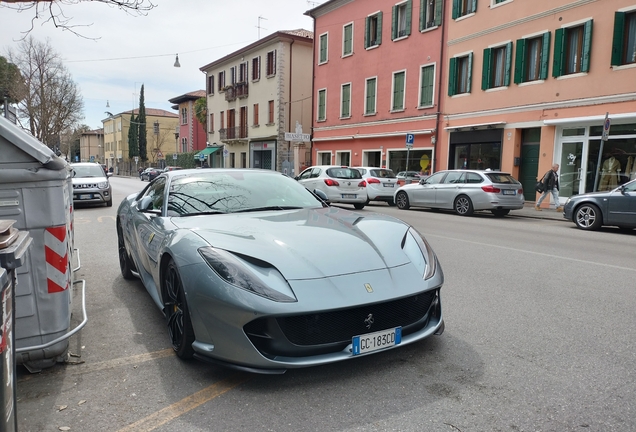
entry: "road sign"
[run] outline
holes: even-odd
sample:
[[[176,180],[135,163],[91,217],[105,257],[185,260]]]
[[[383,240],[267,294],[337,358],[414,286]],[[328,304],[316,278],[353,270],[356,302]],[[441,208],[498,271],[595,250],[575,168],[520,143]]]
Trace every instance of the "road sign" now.
[[[605,118],[603,126],[602,139],[603,141],[607,141],[608,139],[611,123],[611,119],[609,118],[609,114],[607,111]]]
[[[138,163],[139,159],[139,157],[138,156],[134,156],[134,160],[136,164]]]
[[[163,158],[163,155],[161,151],[160,150],[157,154],[158,158]]]
[[[176,153],[174,153],[173,156],[173,160],[177,160],[178,157]]]
[[[202,162],[205,158],[205,155],[203,154],[199,154],[199,158]]]
[[[406,146],[409,147],[413,147],[414,141],[414,134],[407,133],[406,136]]]
[[[226,149],[224,149],[223,152],[223,156],[226,157],[229,155],[229,151]]]

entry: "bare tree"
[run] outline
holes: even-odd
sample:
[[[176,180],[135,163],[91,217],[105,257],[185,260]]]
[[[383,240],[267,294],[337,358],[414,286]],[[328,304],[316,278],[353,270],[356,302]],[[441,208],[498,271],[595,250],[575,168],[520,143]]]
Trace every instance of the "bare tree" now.
[[[152,146],[149,150],[152,165],[153,164],[157,163],[159,159],[159,153],[162,153],[163,157],[162,147],[167,143],[171,142],[172,133],[170,129],[163,128],[155,122],[154,129],[153,138],[149,141]]]
[[[132,15],[146,15],[146,13],[155,7],[151,0],[0,0],[0,7],[6,7],[20,11],[33,10],[33,17],[31,21],[31,28],[24,32],[27,36],[33,28],[37,20],[44,19],[44,22],[51,22],[55,27],[70,31],[78,36],[85,37],[74,29],[78,27],[85,27],[93,24],[87,24],[77,25],[71,24],[72,17],[67,16],[64,11],[65,6],[77,4],[84,2],[102,3],[112,7],[118,8]]]
[[[18,104],[18,121],[23,128],[29,130],[31,134],[52,148],[60,145],[60,135],[62,131],[73,128],[83,117],[84,104],[79,90],[71,75],[63,64],[59,56],[52,48],[48,42],[44,43],[37,41],[29,36],[19,44],[16,51],[9,51],[9,60],[17,66],[22,74],[27,90],[27,94]]]

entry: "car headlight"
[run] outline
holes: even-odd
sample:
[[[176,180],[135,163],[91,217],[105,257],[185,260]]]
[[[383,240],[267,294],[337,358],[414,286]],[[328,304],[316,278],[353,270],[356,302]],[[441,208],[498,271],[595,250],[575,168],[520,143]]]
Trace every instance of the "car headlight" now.
[[[413,264],[419,269],[425,280],[430,278],[436,273],[436,260],[435,255],[431,247],[428,243],[415,229],[411,227],[404,236],[402,243],[402,248]]]
[[[245,259],[224,250],[207,247],[198,248],[200,254],[215,273],[227,283],[265,298],[279,302],[297,302],[296,297],[288,283],[279,271],[270,264],[260,260],[245,257]]]
[[[107,181],[105,182],[99,182],[97,185],[99,189],[107,189],[108,187],[108,183]]]

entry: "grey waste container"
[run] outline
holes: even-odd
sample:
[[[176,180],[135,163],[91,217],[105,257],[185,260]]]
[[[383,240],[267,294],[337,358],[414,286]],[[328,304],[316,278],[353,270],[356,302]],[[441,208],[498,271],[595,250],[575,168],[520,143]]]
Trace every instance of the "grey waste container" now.
[[[14,221],[8,221],[0,220],[0,278],[2,317],[0,325],[0,373],[3,377],[4,385],[0,391],[0,410],[3,414],[0,420],[0,432],[12,432],[17,431],[17,417],[15,345],[15,287],[16,281],[15,272],[18,267],[22,266],[28,249],[32,240],[27,232],[20,232],[12,226]]]
[[[33,373],[67,359],[72,308],[72,290],[74,282],[73,262],[79,262],[73,236],[72,171],[68,163],[39,141],[0,116],[0,219],[16,219],[15,228],[29,232],[34,243],[27,253],[25,265],[18,269],[15,296],[15,322],[16,364],[22,364]]]

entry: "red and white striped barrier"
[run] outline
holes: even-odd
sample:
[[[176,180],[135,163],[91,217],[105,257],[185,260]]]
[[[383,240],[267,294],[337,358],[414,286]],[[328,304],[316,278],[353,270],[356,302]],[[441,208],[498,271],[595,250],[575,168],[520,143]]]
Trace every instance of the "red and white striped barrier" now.
[[[45,255],[48,293],[55,293],[64,291],[70,287],[71,277],[69,266],[69,252],[67,238],[68,231],[66,225],[46,228],[44,235]]]

